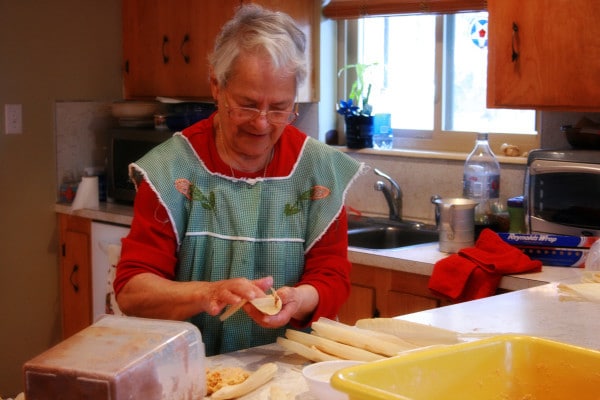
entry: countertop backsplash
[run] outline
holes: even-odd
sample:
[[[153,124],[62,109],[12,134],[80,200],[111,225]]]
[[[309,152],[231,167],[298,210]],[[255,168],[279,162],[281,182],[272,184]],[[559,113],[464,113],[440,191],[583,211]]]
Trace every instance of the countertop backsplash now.
[[[83,174],[85,168],[92,167],[104,168],[106,163],[108,143],[108,130],[116,124],[114,118],[111,114],[111,102],[71,101],[60,101],[55,103],[55,120],[57,180],[57,197],[64,179],[70,177],[78,182]]]
[[[366,174],[358,178],[349,191],[346,201],[350,213],[356,212],[386,216],[388,212],[388,207],[383,194],[373,189],[377,180],[385,180],[374,174],[373,168],[377,168],[389,175],[399,184],[403,194],[403,218],[429,222],[434,222],[434,206],[430,200],[432,195],[439,195],[443,197],[462,197],[462,179],[464,160],[453,160],[377,155],[357,152],[349,153],[352,157],[364,162],[371,167]],[[523,183],[526,165],[504,164],[501,167],[501,175],[500,194],[501,202],[505,204],[508,198],[523,194]]]

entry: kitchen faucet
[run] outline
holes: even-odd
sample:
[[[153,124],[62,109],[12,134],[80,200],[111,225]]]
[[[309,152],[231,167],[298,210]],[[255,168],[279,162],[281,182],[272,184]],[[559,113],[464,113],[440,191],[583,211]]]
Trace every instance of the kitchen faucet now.
[[[389,209],[389,217],[391,220],[402,221],[402,192],[398,183],[388,175],[376,168],[373,169],[375,174],[384,178],[389,182],[389,186],[382,181],[377,181],[374,186],[375,190],[382,192],[386,199]]]

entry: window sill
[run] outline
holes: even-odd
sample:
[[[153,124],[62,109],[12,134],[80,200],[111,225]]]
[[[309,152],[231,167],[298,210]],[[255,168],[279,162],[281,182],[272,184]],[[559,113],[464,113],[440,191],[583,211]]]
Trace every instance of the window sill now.
[[[385,150],[369,148],[361,149],[350,149],[345,146],[332,146],[341,151],[350,154],[360,154],[382,156],[426,159],[435,159],[446,160],[465,161],[469,153],[453,152],[432,151],[416,150],[394,149]],[[500,156],[496,155],[499,162],[501,164],[527,165],[527,157],[514,157]]]

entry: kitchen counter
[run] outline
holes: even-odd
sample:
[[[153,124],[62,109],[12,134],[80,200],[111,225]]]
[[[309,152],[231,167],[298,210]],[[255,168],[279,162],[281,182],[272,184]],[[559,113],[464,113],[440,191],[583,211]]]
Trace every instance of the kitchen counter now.
[[[207,359],[207,368],[234,367],[241,367],[249,371],[254,371],[264,364],[270,362],[277,363],[278,369],[276,377],[267,384],[255,391],[243,397],[244,400],[271,400],[270,391],[272,386],[276,386],[285,392],[291,395],[290,398],[297,400],[319,400],[310,393],[306,382],[302,374],[302,368],[311,363],[307,360],[293,353],[287,352],[277,344],[270,344],[230,353],[214,356]]]
[[[353,247],[349,247],[349,259],[353,263],[430,276],[433,271],[434,264],[450,254],[438,251],[438,242],[423,244],[388,250],[372,250]],[[504,276],[500,283],[499,288],[512,291],[543,285],[549,282],[568,282],[577,281],[581,278],[582,268],[554,267],[544,266],[542,272],[510,275]]]
[[[471,334],[471,341],[487,334],[515,333],[542,337],[579,346],[600,350],[600,319],[596,317],[600,309],[600,304],[591,302],[567,300],[561,297],[556,282],[544,285],[467,302],[406,315],[397,318]],[[295,400],[314,400],[301,374],[301,368],[309,362],[299,356],[287,352],[276,344],[272,344],[232,353],[215,356],[208,359],[208,367],[239,366],[252,370],[267,362],[275,362],[280,368],[274,380],[243,399],[269,399],[270,386],[276,385],[293,395]]]
[[[559,283],[550,283],[545,285],[489,297],[477,300],[405,315],[399,318],[411,321],[444,328],[465,333],[517,333],[538,336],[583,347],[600,350],[600,317],[600,303],[586,301],[575,301],[562,295],[557,287]]]
[[[596,317],[600,311],[600,304],[588,302],[566,301],[560,297],[556,282],[580,282],[583,269],[577,268],[555,267],[543,267],[543,272],[504,276],[499,286],[512,292],[472,301],[405,315],[398,318],[462,332],[475,334],[518,333],[538,336],[595,349],[600,349],[600,319]],[[301,373],[302,367],[310,363],[303,358],[285,351],[277,343],[207,358],[209,368],[224,366],[241,366],[252,371],[268,361],[277,363],[279,370],[274,380],[243,399],[268,399],[271,386],[275,385],[289,393],[297,400],[316,400],[310,393]],[[391,250],[371,250],[349,247],[350,262],[430,276],[435,263],[449,254],[439,252],[436,242]],[[132,217],[132,207],[113,204],[102,204],[99,210],[73,210],[67,205],[56,204],[55,210],[59,213],[73,214],[99,221],[125,225],[129,225]]]
[[[101,202],[98,209],[85,209],[73,210],[70,204],[62,203],[56,203],[54,207],[56,213],[74,215],[100,222],[104,222],[130,226],[133,218],[133,207],[128,205],[113,203]]]
[[[431,276],[435,262],[449,255],[438,251],[438,243],[426,243],[397,249],[385,250],[372,250],[354,247],[350,247],[348,252],[350,261],[354,263],[418,274],[427,276]],[[580,280],[581,269],[577,268],[557,267],[543,267],[542,272],[504,276],[498,288],[511,291],[520,290],[545,284],[549,282],[564,282]],[[73,211],[69,204],[56,203],[55,208],[56,213],[71,214],[101,222],[105,222],[122,225],[130,225],[133,217],[133,210],[131,206],[113,203],[100,203],[99,209],[84,209]]]

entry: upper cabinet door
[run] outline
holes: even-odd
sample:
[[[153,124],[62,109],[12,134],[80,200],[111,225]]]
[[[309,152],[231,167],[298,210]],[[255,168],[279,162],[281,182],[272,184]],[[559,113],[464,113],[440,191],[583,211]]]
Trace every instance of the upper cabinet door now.
[[[489,22],[488,107],[525,108],[547,110],[600,111],[600,86],[597,82],[600,72],[600,0],[488,0]]]
[[[129,99],[143,99],[161,96],[208,100],[211,96],[208,80],[208,68],[207,57],[213,46],[214,40],[222,25],[233,16],[236,7],[240,5],[240,0],[179,0],[175,2],[167,0],[123,0],[123,20],[124,98]]]
[[[215,39],[224,23],[230,19],[239,5],[250,0],[179,0],[175,2],[168,0],[123,0],[123,75],[125,99],[150,99],[160,96],[205,100],[211,98],[208,76],[208,55],[212,51]],[[307,57],[309,74],[305,83],[300,89],[297,101],[304,102],[318,101],[316,68],[315,62],[318,58],[318,41],[320,18],[320,2],[316,0],[298,0],[290,1],[260,0],[255,2],[269,8],[283,11],[288,13],[297,20],[308,38]]]

